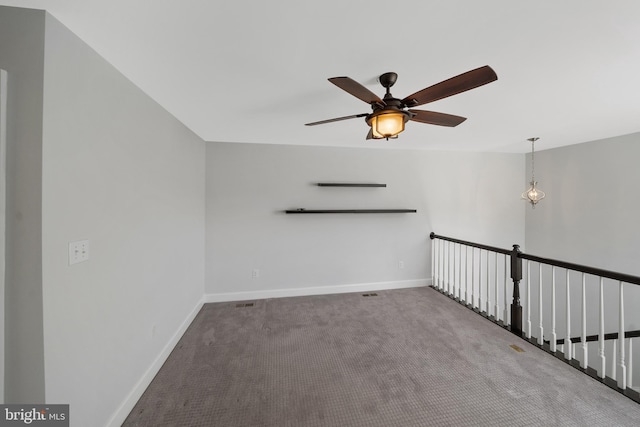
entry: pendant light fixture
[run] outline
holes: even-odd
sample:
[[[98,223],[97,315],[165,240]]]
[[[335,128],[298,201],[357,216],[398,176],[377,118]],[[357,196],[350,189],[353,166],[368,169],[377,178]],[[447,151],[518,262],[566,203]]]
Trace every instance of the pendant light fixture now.
[[[530,188],[526,191],[522,193],[522,199],[529,201],[533,209],[537,203],[544,198],[546,194],[541,190],[536,187],[537,183],[534,176],[534,143],[540,138],[536,137],[526,139],[531,142],[532,151],[531,153],[532,173],[532,177],[530,183]]]

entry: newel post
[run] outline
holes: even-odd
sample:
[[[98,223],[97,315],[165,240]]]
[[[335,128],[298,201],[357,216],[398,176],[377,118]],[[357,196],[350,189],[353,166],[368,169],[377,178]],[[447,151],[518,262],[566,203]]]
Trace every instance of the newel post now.
[[[522,335],[522,307],[520,304],[520,300],[519,283],[522,279],[522,260],[519,256],[520,254],[519,245],[513,245],[513,249],[511,252],[511,278],[513,281],[513,300],[511,306],[511,332],[518,335]]]

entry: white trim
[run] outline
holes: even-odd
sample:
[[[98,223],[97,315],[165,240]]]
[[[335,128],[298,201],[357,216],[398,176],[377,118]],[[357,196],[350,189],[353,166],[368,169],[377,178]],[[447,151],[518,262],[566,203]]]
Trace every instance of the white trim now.
[[[401,281],[340,285],[334,286],[314,287],[253,291],[229,293],[209,294],[203,296],[153,362],[115,412],[107,424],[108,427],[117,427],[122,425],[133,408],[167,359],[202,307],[204,303],[232,301],[299,296],[344,293],[408,288],[429,286],[432,279],[417,279]]]
[[[5,343],[5,324],[4,320],[5,316],[5,273],[6,261],[5,244],[6,210],[6,163],[7,111],[7,71],[0,69],[0,404],[4,403]]]
[[[115,412],[107,424],[108,427],[118,427],[122,425],[133,408],[152,381],[166,360],[203,306],[204,300],[202,297],[196,304],[193,310],[191,311],[175,333],[156,358]]]
[[[408,288],[429,286],[432,283],[430,278],[399,281],[366,283],[316,287],[311,287],[284,289],[248,291],[226,293],[204,294],[204,300],[205,303],[236,301],[301,296],[330,294],[360,292]]]

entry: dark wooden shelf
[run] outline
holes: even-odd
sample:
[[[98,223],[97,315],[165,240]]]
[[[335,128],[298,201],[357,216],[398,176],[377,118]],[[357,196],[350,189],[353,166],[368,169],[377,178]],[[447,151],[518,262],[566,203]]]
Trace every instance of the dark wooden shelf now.
[[[317,183],[318,186],[323,187],[386,187],[386,184],[370,183]]]
[[[290,214],[330,214],[353,213],[415,213],[418,211],[414,209],[325,209],[321,210],[311,209],[294,209],[290,210],[285,210],[285,213]]]

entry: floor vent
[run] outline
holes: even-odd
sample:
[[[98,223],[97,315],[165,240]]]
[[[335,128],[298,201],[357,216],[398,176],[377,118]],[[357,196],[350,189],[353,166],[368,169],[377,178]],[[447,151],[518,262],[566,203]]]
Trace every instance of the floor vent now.
[[[518,346],[514,344],[513,344],[509,346],[511,347],[511,348],[517,352],[525,352],[525,350],[524,350]]]
[[[236,308],[249,307],[253,307],[254,305],[254,303],[238,303],[237,305],[236,303]]]
[[[374,297],[379,295],[376,293],[368,293],[366,294],[362,294],[363,297],[368,297],[372,296]]]

